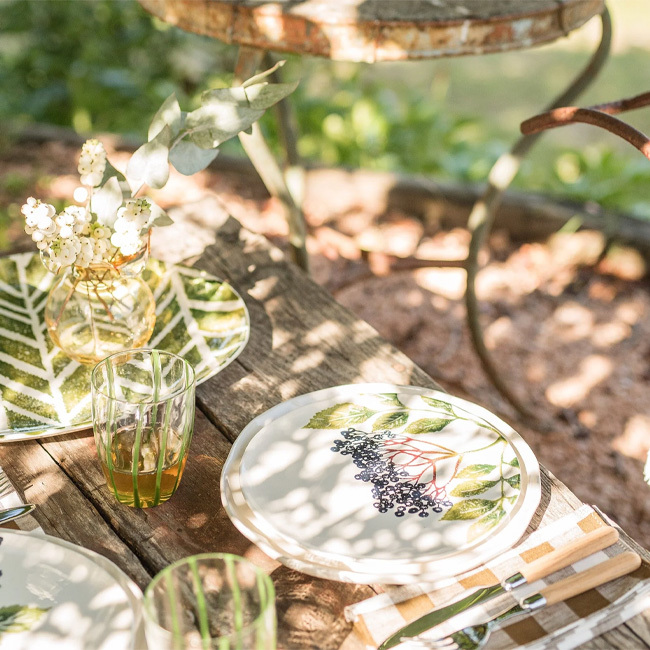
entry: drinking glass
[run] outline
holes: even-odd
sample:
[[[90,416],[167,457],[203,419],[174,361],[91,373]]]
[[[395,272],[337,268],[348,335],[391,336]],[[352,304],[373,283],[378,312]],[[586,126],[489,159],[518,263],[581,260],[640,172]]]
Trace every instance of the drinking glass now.
[[[193,368],[185,359],[172,353],[153,349],[141,349],[112,354],[94,367],[91,377],[93,429],[100,462],[109,487],[119,502],[134,507],[155,506],[168,500],[178,487],[185,465],[193,431],[195,404],[195,377]]]
[[[214,553],[192,556],[177,562],[159,572],[145,590],[143,610],[146,636],[149,648],[160,650],[274,650],[276,638],[276,621],[273,582],[262,570],[244,558],[235,555]]]

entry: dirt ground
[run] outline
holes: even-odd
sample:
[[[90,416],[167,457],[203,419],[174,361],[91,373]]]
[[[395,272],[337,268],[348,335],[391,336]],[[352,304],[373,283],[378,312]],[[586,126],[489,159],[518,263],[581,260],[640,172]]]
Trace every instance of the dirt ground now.
[[[641,257],[633,250],[614,249],[603,256],[604,238],[595,231],[556,235],[545,242],[511,242],[506,232],[493,233],[477,286],[486,341],[501,372],[523,401],[551,426],[546,433],[524,425],[487,379],[471,346],[464,306],[465,271],[461,268],[426,268],[388,272],[385,254],[360,254],[360,249],[428,259],[462,260],[467,252],[469,233],[461,228],[445,231],[424,224],[415,216],[393,210],[387,212],[381,199],[372,200],[372,186],[360,192],[353,184],[337,185],[335,173],[320,172],[309,184],[304,207],[310,227],[309,248],[314,279],[332,292],[336,299],[369,323],[429,373],[448,391],[483,405],[511,423],[531,445],[540,461],[587,503],[596,504],[646,547],[650,547],[650,490],[642,475],[650,440],[650,286]],[[28,195],[69,200],[78,182],[75,171],[78,147],[54,142],[0,151],[0,203],[17,217],[6,233],[10,250],[31,250],[32,244],[22,231],[19,206]],[[214,195],[240,222],[284,247],[285,227],[278,204],[267,196],[260,183],[241,173],[209,171],[187,178],[174,175],[164,190],[155,194],[158,202],[168,208]],[[108,154],[119,169],[122,154]]]

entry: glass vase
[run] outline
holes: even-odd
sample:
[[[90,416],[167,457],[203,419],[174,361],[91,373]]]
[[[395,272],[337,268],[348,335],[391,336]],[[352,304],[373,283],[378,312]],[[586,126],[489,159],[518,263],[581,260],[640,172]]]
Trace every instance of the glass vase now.
[[[93,264],[86,268],[75,266],[61,267],[57,273],[45,306],[45,320],[51,339],[68,356],[84,364],[95,364],[114,353],[144,346],[148,341],[155,326],[155,302],[152,292],[141,277],[148,255],[148,240],[146,245],[134,255],[127,257],[120,256],[110,263]]]

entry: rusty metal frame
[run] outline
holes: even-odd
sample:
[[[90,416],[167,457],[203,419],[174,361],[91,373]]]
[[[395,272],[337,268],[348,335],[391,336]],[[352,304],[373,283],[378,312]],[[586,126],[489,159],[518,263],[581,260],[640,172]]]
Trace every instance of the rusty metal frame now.
[[[488,185],[483,195],[474,206],[469,218],[469,227],[471,234],[470,246],[466,261],[467,285],[465,296],[468,324],[473,345],[485,372],[501,394],[525,420],[539,426],[544,424],[523,402],[498,371],[490,353],[485,344],[479,313],[479,306],[475,283],[479,268],[478,256],[486,241],[491,229],[503,195],[518,173],[523,158],[537,141],[541,134],[541,129],[537,131],[531,130],[517,141],[508,153],[502,155],[491,169],[488,179]],[[558,114],[553,111],[572,103],[582,92],[588,88],[598,75],[607,59],[611,45],[611,18],[606,6],[601,14],[602,30],[601,39],[597,49],[584,69],[573,81],[564,93],[551,103],[547,110],[556,118],[545,118],[559,120]],[[537,124],[541,125],[545,121],[541,119]]]

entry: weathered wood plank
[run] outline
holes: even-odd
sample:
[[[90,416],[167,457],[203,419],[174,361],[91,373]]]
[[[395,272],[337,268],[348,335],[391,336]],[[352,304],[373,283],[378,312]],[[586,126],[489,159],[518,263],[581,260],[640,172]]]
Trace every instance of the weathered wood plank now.
[[[117,564],[142,588],[147,585],[151,577],[138,558],[120,538],[104,519],[86,500],[84,492],[77,487],[36,440],[0,445],[0,464],[14,486],[25,500],[38,506],[33,515],[46,533],[74,543],[102,554]]]

